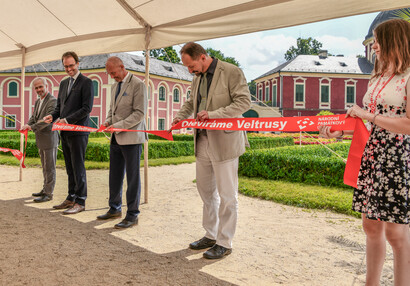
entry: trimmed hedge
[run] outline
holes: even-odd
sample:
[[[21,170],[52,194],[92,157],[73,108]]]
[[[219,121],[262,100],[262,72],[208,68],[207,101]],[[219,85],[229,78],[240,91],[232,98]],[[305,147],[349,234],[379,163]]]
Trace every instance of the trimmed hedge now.
[[[302,147],[296,146],[265,150],[250,150],[240,157],[239,164],[239,174],[250,177],[260,177],[275,180],[282,180],[319,185],[329,186],[346,187],[343,183],[343,177],[345,164],[340,158],[321,146],[308,146]],[[351,144],[337,143],[326,145],[346,159],[350,145]]]

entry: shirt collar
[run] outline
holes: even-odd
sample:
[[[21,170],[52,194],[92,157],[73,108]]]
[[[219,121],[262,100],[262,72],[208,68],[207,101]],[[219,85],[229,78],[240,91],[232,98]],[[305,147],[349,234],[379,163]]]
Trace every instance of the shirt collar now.
[[[128,80],[130,76],[130,71],[129,73],[128,70],[126,75],[121,82],[123,83],[128,81]]]
[[[74,80],[75,81],[78,77],[80,73],[80,71],[78,71],[77,74],[72,77]]]
[[[209,69],[205,72],[209,74],[214,74],[216,67],[218,59],[217,59],[213,57],[212,56],[213,61],[212,62],[208,68]]]

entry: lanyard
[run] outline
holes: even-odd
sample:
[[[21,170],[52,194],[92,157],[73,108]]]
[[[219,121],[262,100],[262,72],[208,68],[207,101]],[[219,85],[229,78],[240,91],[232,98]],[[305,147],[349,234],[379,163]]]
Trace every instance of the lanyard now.
[[[393,73],[390,78],[386,81],[379,91],[373,101],[373,97],[374,93],[378,86],[383,76],[383,74],[381,75],[379,79],[370,96],[370,103],[369,105],[371,109],[371,113],[375,113],[377,99],[380,98],[381,94],[381,92],[385,87],[391,80],[395,75],[394,73]]]

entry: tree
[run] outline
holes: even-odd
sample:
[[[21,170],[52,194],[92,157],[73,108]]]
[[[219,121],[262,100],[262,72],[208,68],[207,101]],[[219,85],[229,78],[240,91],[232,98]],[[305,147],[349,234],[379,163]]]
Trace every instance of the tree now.
[[[239,67],[240,67],[240,65],[238,61],[233,57],[225,57],[225,56],[221,51],[210,48],[207,48],[206,51],[208,54],[209,55],[220,60],[233,64]]]
[[[248,85],[250,92],[250,94],[254,96],[256,95],[256,83],[253,81],[249,82],[248,81]]]
[[[322,47],[322,43],[321,43],[315,39],[310,38],[304,39],[299,37],[297,40],[297,47],[291,46],[286,52],[284,56],[287,61],[288,61],[294,58],[298,55],[317,55]]]
[[[150,57],[156,58],[156,59],[168,62],[176,63],[180,63],[182,61],[181,60],[178,55],[178,54],[175,49],[171,46],[171,47],[162,48],[160,49],[156,49],[150,50]],[[143,54],[145,55],[145,51]]]

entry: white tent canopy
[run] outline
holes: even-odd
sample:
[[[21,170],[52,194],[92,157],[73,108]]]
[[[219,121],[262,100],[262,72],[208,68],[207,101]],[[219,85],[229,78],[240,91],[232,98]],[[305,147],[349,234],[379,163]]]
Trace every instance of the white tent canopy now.
[[[58,59],[66,50],[74,50],[81,56],[100,53],[142,50],[165,47],[190,41],[194,41],[284,27],[347,16],[377,11],[408,7],[410,5],[409,0],[252,0],[91,0],[1,0],[0,15],[0,70],[22,67],[22,53],[25,53],[25,66],[41,62]]]

